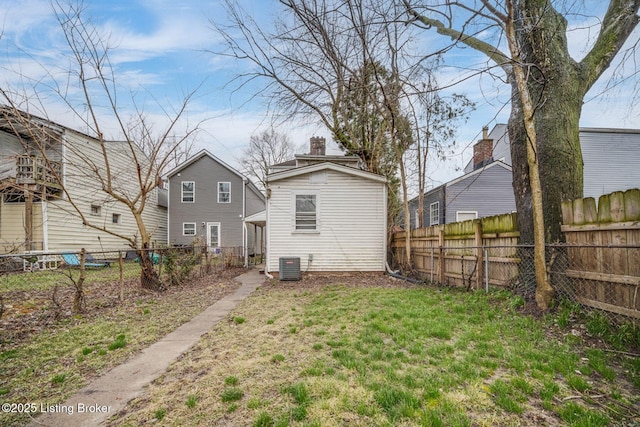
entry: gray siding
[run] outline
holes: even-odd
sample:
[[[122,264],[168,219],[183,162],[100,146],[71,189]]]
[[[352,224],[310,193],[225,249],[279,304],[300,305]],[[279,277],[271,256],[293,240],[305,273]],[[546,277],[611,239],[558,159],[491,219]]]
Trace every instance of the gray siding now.
[[[220,247],[238,247],[243,246],[243,189],[244,183],[242,177],[235,172],[206,154],[202,154],[199,158],[169,177],[169,245],[187,245],[193,243],[194,238],[198,238],[202,243],[206,243],[207,231],[201,224],[210,222],[220,223]],[[255,191],[247,184],[246,192],[247,208],[247,214],[251,214],[265,209],[265,204],[259,193]],[[182,203],[182,181],[195,181],[195,203]],[[218,203],[218,182],[231,182],[231,203]],[[183,223],[196,223],[196,236],[183,236]]]
[[[579,136],[583,156],[584,170],[584,197],[593,197],[597,199],[601,195],[610,193],[614,191],[623,191],[630,188],[640,187],[640,130],[634,129],[590,128],[580,128]],[[507,132],[507,126],[503,124],[497,124],[489,134],[489,138],[494,139],[494,160],[504,159],[504,163],[511,165],[511,159],[509,139]],[[465,168],[465,173],[471,172],[473,169],[471,161]]]
[[[470,176],[446,185],[446,195],[447,201],[445,211],[446,223],[456,222],[456,212],[461,211],[469,212],[477,211],[478,218],[512,212],[516,210],[512,184],[512,176],[511,171],[501,166],[497,163],[493,163],[492,166]]]
[[[432,203],[439,202],[439,217],[437,220],[436,224],[444,224],[445,206],[444,198],[445,190],[444,185],[433,189],[424,194],[423,223],[427,228],[431,223],[430,212],[430,207]],[[417,198],[410,201],[409,208],[411,213],[410,224],[410,228],[414,229],[418,227],[416,215],[418,200]]]
[[[593,129],[581,129],[580,136],[584,166],[584,197],[592,197],[597,198],[604,194],[640,187],[640,135],[638,131],[632,132],[619,131],[615,132]]]

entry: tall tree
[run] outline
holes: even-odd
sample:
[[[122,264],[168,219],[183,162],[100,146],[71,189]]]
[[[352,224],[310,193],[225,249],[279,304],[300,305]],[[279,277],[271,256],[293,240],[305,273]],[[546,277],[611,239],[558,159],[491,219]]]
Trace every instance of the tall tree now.
[[[318,121],[329,129],[335,142],[347,153],[359,156],[369,171],[385,175],[389,184],[389,225],[393,226],[399,212],[399,201],[406,198],[406,176],[402,155],[414,142],[418,126],[411,106],[423,89],[419,83],[428,69],[429,61],[422,61],[414,56],[413,28],[401,20],[406,11],[401,4],[382,0],[335,1],[313,0],[280,0],[283,10],[271,33],[266,30],[234,2],[226,0],[228,15],[225,20],[213,24],[224,41],[223,53],[248,65],[245,72],[238,75],[236,82],[239,86],[261,79],[265,86],[255,91],[265,96],[269,110],[283,117]],[[399,197],[401,181],[405,197]],[[398,170],[403,179],[397,179]]]
[[[293,158],[295,154],[295,147],[288,135],[277,131],[272,127],[250,137],[249,144],[244,150],[242,159],[240,159],[244,173],[249,177],[253,179],[257,186],[263,191],[266,186],[266,177],[270,166]]]
[[[161,105],[166,121],[161,130],[137,104],[135,94],[125,98],[134,105],[134,113],[130,116],[122,116],[126,109],[121,97],[116,70],[110,61],[109,38],[92,25],[82,3],[71,2],[67,4],[52,2],[53,7],[68,48],[70,68],[62,77],[53,70],[47,70],[48,83],[20,88],[0,88],[1,95],[7,107],[2,110],[3,126],[12,130],[45,164],[64,194],[64,201],[69,207],[69,214],[79,217],[84,225],[122,239],[138,251],[141,268],[141,284],[148,289],[161,289],[162,285],[152,263],[150,253],[153,231],[144,222],[144,212],[148,210],[149,200],[161,182],[162,171],[172,163],[198,130],[198,124],[181,129],[181,123],[193,93],[186,95],[182,103],[171,112],[166,105]],[[136,235],[128,235],[86,213],[83,199],[79,199],[66,185],[68,178],[63,170],[53,166],[64,155],[74,160],[68,167],[75,172],[74,180],[86,179],[98,184],[104,200],[123,206],[133,217],[137,227]],[[84,132],[96,139],[93,148],[77,149],[64,144],[64,135],[51,131],[41,118],[32,115],[32,111],[38,111],[46,117],[46,97],[57,97],[84,126]],[[52,158],[52,145],[63,146],[73,152],[59,152]],[[124,170],[120,168],[124,156],[130,166]],[[109,124],[115,123],[117,130],[108,130]],[[115,132],[113,139],[105,136],[111,132]]]
[[[551,2],[547,0],[516,0],[504,2],[479,0],[470,5],[454,1],[443,1],[434,6],[421,1],[403,0],[409,13],[416,24],[452,39],[454,45],[470,47],[484,54],[504,72],[511,86],[511,114],[508,125],[513,167],[513,182],[521,239],[521,243],[537,243],[535,236],[548,242],[561,241],[561,200],[581,197],[583,192],[583,165],[579,137],[579,120],[585,95],[610,65],[638,24],[640,0],[611,0],[603,17],[596,41],[581,61],[576,61],[570,55],[567,42],[567,17],[571,7],[577,7],[575,2]],[[532,156],[539,169],[542,218],[536,223],[544,229],[536,233],[534,220],[535,184],[530,178]],[[549,304],[551,294],[537,295],[538,305],[544,308]],[[520,82],[516,73],[520,73],[525,82]],[[507,38],[507,51],[503,50],[505,37]]]

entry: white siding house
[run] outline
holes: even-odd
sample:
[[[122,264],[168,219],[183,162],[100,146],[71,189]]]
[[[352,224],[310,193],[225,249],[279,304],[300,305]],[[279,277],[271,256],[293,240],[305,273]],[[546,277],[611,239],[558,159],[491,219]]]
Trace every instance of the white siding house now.
[[[270,174],[267,179],[267,203],[266,220],[267,230],[266,271],[273,274],[279,272],[279,261],[281,257],[299,257],[302,272],[385,271],[387,222],[386,203],[386,179],[382,176],[332,162],[320,162]]]
[[[33,139],[43,137],[44,133],[23,131],[21,137],[17,136],[12,112],[4,111],[0,123],[0,236],[0,249],[2,253],[33,250],[46,251],[60,251],[85,249],[94,251],[128,248],[128,242],[112,234],[84,225],[78,211],[83,214],[87,222],[127,237],[140,235],[132,213],[125,205],[106,195],[95,170],[99,170],[104,177],[105,163],[99,141],[88,135],[25,113],[22,119],[23,126],[32,125],[47,131],[47,155],[45,160]],[[105,144],[114,186],[120,194],[133,197],[140,192],[136,164],[132,157],[131,147],[125,142],[111,141]],[[159,199],[160,188],[148,193],[142,217],[148,232],[152,232],[152,243],[163,244],[167,241],[166,207]],[[33,225],[31,247],[26,247],[24,185],[22,181],[29,183],[34,194],[31,221]],[[146,160],[145,154],[135,147],[135,154],[142,165]],[[27,175],[21,169],[21,160],[29,167]],[[57,173],[51,172],[49,168],[57,168]]]

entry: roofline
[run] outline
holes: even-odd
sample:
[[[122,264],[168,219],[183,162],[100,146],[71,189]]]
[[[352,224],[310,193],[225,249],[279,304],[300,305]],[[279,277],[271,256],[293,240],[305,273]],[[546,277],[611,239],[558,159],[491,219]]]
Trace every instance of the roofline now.
[[[194,155],[165,174],[165,178],[170,178],[187,167],[194,163],[201,158],[205,156],[209,157],[213,160],[219,163],[233,173],[242,178],[247,178],[237,170],[220,159],[205,149],[202,149]]]
[[[478,174],[497,165],[502,167],[508,171],[512,172],[512,167],[503,162],[499,160],[496,160],[482,167],[472,171],[459,177],[447,182],[443,185],[447,186],[455,184],[465,179]]]
[[[387,183],[387,179],[381,175],[342,165],[330,162],[323,162],[305,166],[299,167],[279,172],[277,172],[267,176],[267,183],[268,183],[296,176],[327,169],[339,172],[343,172],[348,174],[383,183]]]
[[[579,127],[579,132],[605,133],[612,133],[635,134],[640,134],[640,129],[624,128],[610,128],[588,127]]]

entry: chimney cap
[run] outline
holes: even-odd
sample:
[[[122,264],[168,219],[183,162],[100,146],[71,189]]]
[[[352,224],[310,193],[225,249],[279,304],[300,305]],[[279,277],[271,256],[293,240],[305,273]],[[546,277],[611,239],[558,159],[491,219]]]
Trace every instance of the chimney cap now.
[[[482,139],[488,139],[488,126],[484,125],[482,129]]]

